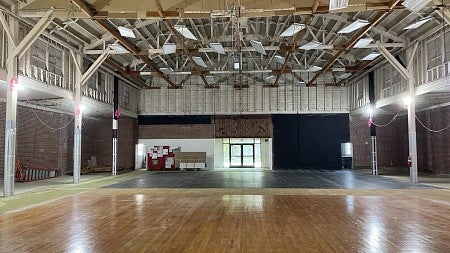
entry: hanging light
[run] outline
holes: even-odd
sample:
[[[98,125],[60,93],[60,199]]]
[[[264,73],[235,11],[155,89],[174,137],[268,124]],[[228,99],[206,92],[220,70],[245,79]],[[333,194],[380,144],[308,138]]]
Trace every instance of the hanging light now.
[[[163,54],[168,55],[166,54],[171,54],[176,53],[176,44],[174,43],[165,43],[163,46]]]
[[[225,54],[225,51],[221,43],[210,43],[209,45],[213,51],[219,54]]]
[[[316,72],[322,70],[322,67],[316,66],[314,65],[312,66],[306,71],[311,72]]]
[[[339,31],[337,32],[340,33],[350,33],[361,28],[370,24],[370,22],[365,20],[359,19],[348,25]]]
[[[299,47],[299,49],[308,50],[316,49],[321,46],[323,45],[323,44],[315,40],[312,41],[307,43]]]
[[[371,38],[363,38],[359,40],[358,41],[353,47],[354,48],[367,48],[367,46],[374,40]]]
[[[197,56],[193,56],[192,59],[196,64],[202,67],[207,67],[206,63],[204,62],[202,58]]]
[[[306,26],[304,24],[296,23],[292,23],[285,31],[278,36],[281,37],[289,37],[294,35],[305,28]]]
[[[170,75],[175,74],[171,68],[163,67],[164,68],[159,68],[160,71],[165,74]]]
[[[420,19],[420,20],[413,23],[402,29],[405,30],[409,30],[416,29],[418,28],[432,19],[432,17],[427,17]]]
[[[275,57],[274,55],[274,60],[279,63],[282,64],[286,63],[285,62],[285,57],[284,57],[277,55]]]
[[[250,42],[253,48],[258,52],[264,55],[266,54],[264,47],[261,42],[253,40],[250,41]]]
[[[184,25],[175,25],[174,28],[184,37],[188,39],[194,40],[198,40],[197,39],[191,31]]]
[[[404,6],[408,9],[414,12],[419,12],[429,4],[433,0],[406,0],[401,4]]]
[[[122,44],[115,43],[113,44],[108,45],[108,46],[110,49],[115,51],[116,53],[121,54],[129,53],[130,52],[121,45]]]
[[[365,61],[371,61],[375,59],[379,56],[381,55],[381,54],[375,51],[373,52],[372,52],[360,60]]]
[[[205,80],[206,80],[208,84],[214,84],[216,82],[214,76],[205,76]]]
[[[133,30],[130,29],[126,27],[120,26],[118,26],[118,30],[121,35],[121,36],[131,38],[136,38],[135,34],[134,34]]]

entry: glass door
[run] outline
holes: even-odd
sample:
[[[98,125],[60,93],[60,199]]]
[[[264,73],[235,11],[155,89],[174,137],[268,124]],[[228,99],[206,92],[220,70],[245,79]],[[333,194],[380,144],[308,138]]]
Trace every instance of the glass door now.
[[[230,167],[241,168],[253,168],[255,167],[254,160],[254,144],[230,144]]]
[[[242,167],[242,145],[240,144],[231,144],[230,147],[230,167]]]

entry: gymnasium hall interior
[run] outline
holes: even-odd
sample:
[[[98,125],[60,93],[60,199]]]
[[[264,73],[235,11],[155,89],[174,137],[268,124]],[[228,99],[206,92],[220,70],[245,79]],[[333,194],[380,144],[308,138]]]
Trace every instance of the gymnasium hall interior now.
[[[450,252],[450,0],[155,0],[137,1],[101,0],[0,0],[0,132],[0,200],[0,252],[67,252],[72,253],[155,252]]]

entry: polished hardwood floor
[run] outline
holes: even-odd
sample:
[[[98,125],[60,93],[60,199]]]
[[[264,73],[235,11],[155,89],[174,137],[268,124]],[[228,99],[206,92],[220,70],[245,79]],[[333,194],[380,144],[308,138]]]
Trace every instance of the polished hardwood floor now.
[[[94,189],[19,210],[11,211],[0,215],[0,252],[220,252],[450,252],[450,191],[441,189],[352,190],[346,189],[154,189]]]

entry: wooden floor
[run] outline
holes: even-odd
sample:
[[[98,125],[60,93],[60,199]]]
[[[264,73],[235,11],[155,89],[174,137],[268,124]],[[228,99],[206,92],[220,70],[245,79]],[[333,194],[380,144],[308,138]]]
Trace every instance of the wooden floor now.
[[[107,189],[95,189],[20,210],[0,214],[0,252],[195,252],[450,252],[450,191],[437,189],[365,190],[261,189]]]

